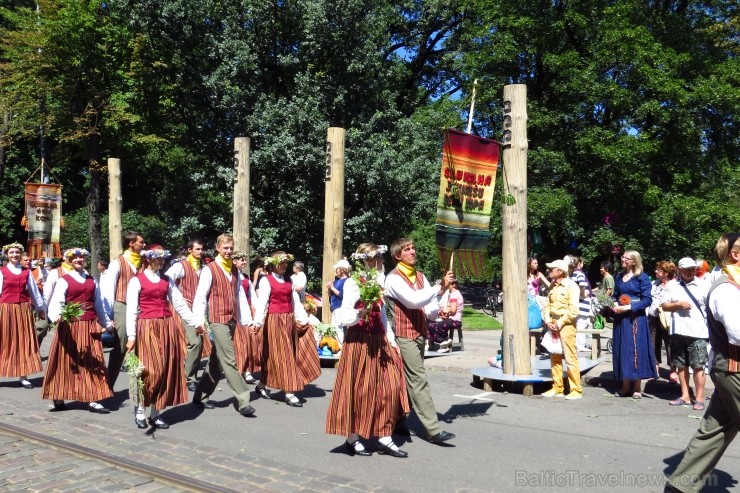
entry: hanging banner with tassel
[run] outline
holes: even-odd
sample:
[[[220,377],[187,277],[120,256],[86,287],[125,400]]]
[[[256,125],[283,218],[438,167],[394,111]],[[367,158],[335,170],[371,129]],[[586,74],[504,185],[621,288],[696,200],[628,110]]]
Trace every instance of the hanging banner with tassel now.
[[[62,204],[62,185],[56,184],[33,183],[27,182],[25,186],[25,208],[24,225],[28,232],[29,255],[33,258],[38,258],[45,255],[60,257],[60,231],[62,220],[61,208]]]
[[[452,129],[445,129],[440,180],[440,188],[437,205],[436,242],[443,266],[449,265],[451,256],[455,251],[455,271],[463,276],[472,277],[482,277],[486,275],[486,263],[490,221],[497,168],[499,164],[500,144],[495,141],[474,136]]]

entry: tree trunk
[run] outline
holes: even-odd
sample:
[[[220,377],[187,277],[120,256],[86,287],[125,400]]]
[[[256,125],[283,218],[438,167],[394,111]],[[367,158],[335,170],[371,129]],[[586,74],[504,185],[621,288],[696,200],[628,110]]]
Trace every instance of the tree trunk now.
[[[89,170],[90,174],[90,182],[88,194],[86,202],[88,211],[89,221],[88,230],[90,246],[90,271],[95,276],[99,274],[97,266],[98,262],[101,258],[102,248],[101,213],[101,192],[104,181],[102,159],[100,153],[100,134],[91,134],[88,139]]]

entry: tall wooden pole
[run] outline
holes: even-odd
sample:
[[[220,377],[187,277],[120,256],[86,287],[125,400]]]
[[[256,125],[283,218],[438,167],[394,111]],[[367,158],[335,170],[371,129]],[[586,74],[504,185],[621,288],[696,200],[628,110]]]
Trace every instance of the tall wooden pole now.
[[[502,255],[503,267],[504,313],[504,330],[503,365],[504,374],[531,375],[527,309],[527,286],[526,267],[527,245],[526,239],[527,229],[527,174],[526,170],[528,145],[527,136],[526,86],[522,84],[506,85],[503,92],[504,118],[503,155],[504,175],[504,193],[510,193],[515,201],[504,200],[502,205],[503,243]],[[524,388],[525,395],[531,395],[532,388],[531,384]]]
[[[250,200],[249,192],[250,190],[250,175],[249,171],[250,145],[250,139],[247,137],[236,137],[234,143],[235,165],[236,170],[234,196],[233,215],[233,234],[235,241],[234,250],[241,250],[250,256],[249,226]]]
[[[329,324],[331,320],[331,313],[329,307],[329,296],[326,285],[335,279],[333,265],[343,257],[343,224],[344,218],[345,152],[345,129],[331,126],[328,130],[326,147],[325,184],[324,244],[322,278],[322,321]]]
[[[109,205],[108,209],[109,217],[109,258],[113,259],[122,253],[123,249],[122,226],[122,207],[121,180],[120,159],[116,158],[108,158],[109,198]],[[90,266],[96,270],[96,266]]]

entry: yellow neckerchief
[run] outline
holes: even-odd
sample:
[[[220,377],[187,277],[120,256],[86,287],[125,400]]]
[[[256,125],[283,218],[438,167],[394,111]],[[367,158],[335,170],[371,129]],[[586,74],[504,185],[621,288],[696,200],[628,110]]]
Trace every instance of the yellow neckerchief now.
[[[416,270],[414,266],[411,266],[402,262],[398,262],[397,269],[403,274],[410,280],[413,285],[416,281]]]
[[[141,255],[130,250],[125,250],[122,256],[128,261],[135,267],[137,271],[141,268],[142,262]]]
[[[740,266],[732,264],[725,266],[723,270],[734,283],[740,284]]]
[[[231,275],[232,268],[233,264],[233,260],[229,258],[230,259],[227,259],[223,257],[219,254],[215,259],[221,267],[225,270],[227,274]]]
[[[186,259],[187,261],[192,267],[196,272],[200,270],[201,265],[201,261],[190,254],[189,254]]]
[[[60,265],[65,273],[70,273],[75,270],[74,266],[66,262],[62,262]]]

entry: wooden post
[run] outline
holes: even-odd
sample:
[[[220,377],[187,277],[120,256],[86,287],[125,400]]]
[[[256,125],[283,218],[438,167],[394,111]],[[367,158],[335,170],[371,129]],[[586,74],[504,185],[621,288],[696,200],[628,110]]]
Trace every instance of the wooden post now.
[[[503,364],[504,374],[527,375],[531,374],[527,309],[527,286],[526,267],[527,245],[526,239],[527,229],[527,175],[526,171],[528,146],[527,135],[526,86],[522,84],[506,85],[503,92],[504,124],[503,149],[503,162],[505,173],[504,193],[511,193],[515,202],[508,206],[505,199],[502,208],[503,245],[502,252],[504,300],[504,331]],[[525,385],[524,393],[531,395],[532,385]]]
[[[123,252],[122,223],[122,209],[121,180],[120,159],[116,158],[108,158],[109,190],[109,206],[108,210],[109,216],[109,257],[111,260],[115,258]],[[96,269],[96,266],[90,266],[91,268]]]
[[[249,170],[250,146],[250,139],[247,137],[236,137],[234,143],[235,165],[236,171],[235,180],[233,214],[233,234],[235,241],[234,250],[241,250],[250,256],[249,226],[250,204],[250,174]]]
[[[335,277],[333,266],[343,255],[344,188],[345,180],[344,161],[345,129],[337,127],[330,127],[327,134],[326,151],[325,182],[324,246],[322,276],[322,321],[329,324],[331,320],[331,313],[329,307],[329,295],[326,286],[329,282],[333,282]]]

